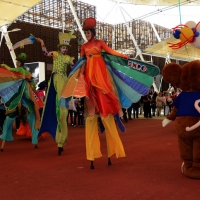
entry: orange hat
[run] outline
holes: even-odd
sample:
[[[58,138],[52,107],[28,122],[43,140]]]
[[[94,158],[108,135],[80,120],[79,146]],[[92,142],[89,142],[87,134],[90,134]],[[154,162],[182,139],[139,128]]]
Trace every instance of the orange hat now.
[[[83,30],[89,30],[95,27],[96,26],[96,22],[95,18],[90,17],[86,19],[85,20],[83,24]]]

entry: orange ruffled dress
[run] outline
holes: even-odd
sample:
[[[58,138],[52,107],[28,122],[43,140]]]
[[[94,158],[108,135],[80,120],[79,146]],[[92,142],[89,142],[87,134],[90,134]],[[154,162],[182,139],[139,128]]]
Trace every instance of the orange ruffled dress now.
[[[93,41],[92,41],[82,45],[81,52],[81,56],[86,55],[87,59],[87,60],[84,73],[84,80],[86,85],[85,90],[86,88],[86,96],[88,96],[90,100],[95,107],[95,113],[89,113],[91,114],[100,113],[104,118],[108,116],[110,114],[114,115],[118,113],[121,115],[121,110],[120,101],[116,93],[116,91],[113,87],[114,84],[112,79],[106,66],[101,54],[102,50],[113,55],[119,56],[127,58],[127,56],[119,53],[109,48],[103,41],[99,40],[95,40]]]
[[[103,50],[110,54],[127,58],[127,56],[114,51],[107,46],[103,41],[99,40],[94,40],[82,45],[81,52],[81,56],[86,56],[87,60],[84,68],[81,68],[79,75],[77,73],[77,83],[74,89],[69,87],[73,85],[73,79],[71,84],[69,80],[69,84],[65,88],[68,92],[73,90],[73,96],[86,96],[86,102],[88,115],[86,118],[86,155],[88,160],[93,160],[102,156],[100,148],[100,141],[98,133],[98,115],[100,114],[101,119],[104,127],[105,127],[105,132],[107,143],[107,151],[109,159],[114,153],[118,159],[120,157],[125,157],[124,148],[118,133],[113,115],[121,112],[121,107],[119,98],[117,92],[116,87],[104,61],[102,57],[102,50]]]
[[[121,115],[122,114],[120,102],[118,95],[116,86],[102,56],[102,50],[110,54],[121,57],[128,58],[128,56],[116,52],[107,46],[103,41],[99,40],[93,40],[82,45],[81,50],[81,57],[86,55],[86,62],[71,76],[69,78],[66,83],[62,94],[62,98],[75,97],[86,97],[85,100],[86,107],[85,111],[86,121],[85,135],[86,139],[86,153],[87,159],[92,161],[96,158],[103,156],[100,149],[100,143],[98,127],[98,118],[100,114],[100,116],[102,123],[105,129],[105,133],[107,142],[107,151],[109,159],[114,153],[118,159],[120,157],[125,157],[125,152],[121,140],[119,136],[114,117],[117,114]]]

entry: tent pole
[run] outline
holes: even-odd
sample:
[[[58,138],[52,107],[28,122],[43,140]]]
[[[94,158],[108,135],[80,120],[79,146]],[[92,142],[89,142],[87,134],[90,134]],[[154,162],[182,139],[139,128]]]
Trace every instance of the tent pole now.
[[[160,36],[158,34],[157,30],[156,30],[154,25],[151,21],[150,23],[155,34],[158,40],[158,42],[161,42]]]
[[[71,0],[68,0],[68,2],[70,6],[72,13],[73,14],[79,29],[79,31],[80,31],[83,38],[86,43],[87,41],[87,40],[85,35],[82,29],[82,27],[79,20],[73,5]]]
[[[153,23],[151,22],[150,21],[153,30],[158,40],[158,42],[161,42],[161,40],[160,36],[159,36],[157,31]],[[169,56],[168,54],[165,58],[165,64],[171,63],[171,61],[169,57]],[[160,81],[159,91],[160,91],[162,83],[163,77],[161,77],[161,83]]]
[[[13,50],[11,41],[7,30],[7,26],[2,26],[0,29],[1,33],[2,31],[2,37],[1,35],[2,39],[4,37],[6,41],[7,46],[10,52],[15,68],[16,66],[17,68],[16,63],[16,56],[14,50]]]
[[[62,33],[64,33],[65,26],[64,17],[64,0],[62,0]]]
[[[133,35],[131,30],[129,26],[128,27],[128,23],[127,23],[121,7],[120,6],[118,1],[117,4],[121,12],[121,14],[123,18],[125,24],[127,28],[128,32],[129,33],[134,45],[136,49],[136,56],[138,56],[139,55],[141,60],[144,61],[145,61],[143,56],[142,53],[141,49],[139,48],[135,39],[134,35]]]

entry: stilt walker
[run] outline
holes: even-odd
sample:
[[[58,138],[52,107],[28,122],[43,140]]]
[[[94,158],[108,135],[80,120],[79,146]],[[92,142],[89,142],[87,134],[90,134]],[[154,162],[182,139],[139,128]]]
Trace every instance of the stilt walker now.
[[[0,89],[1,103],[4,103],[2,108],[6,110],[6,118],[4,122],[3,127],[2,135],[0,137],[3,141],[1,147],[1,152],[4,149],[5,141],[13,141],[12,130],[12,125],[16,118],[20,119],[21,118],[27,117],[28,122],[32,133],[32,144],[34,144],[37,149],[38,139],[38,131],[40,124],[40,118],[38,105],[34,96],[32,88],[30,83],[31,81],[31,73],[24,69],[23,65],[26,58],[26,53],[20,53],[16,59],[16,64],[17,68],[12,68],[4,64],[0,64]]]
[[[39,135],[45,132],[49,132],[53,137],[56,141],[58,149],[58,156],[63,152],[63,148],[65,145],[68,137],[68,133],[67,120],[68,110],[65,104],[59,103],[59,99],[60,99],[64,84],[67,78],[67,70],[72,67],[74,58],[67,55],[68,49],[70,46],[70,42],[71,38],[77,37],[71,32],[69,33],[59,33],[59,39],[60,43],[58,45],[58,50],[49,52],[47,50],[42,39],[38,38],[37,37],[37,41],[41,43],[42,51],[45,56],[49,56],[53,58],[53,70],[52,72],[45,103]]]
[[[120,119],[123,114],[121,107],[128,108],[132,102],[137,102],[140,98],[142,94],[148,93],[149,88],[153,82],[153,77],[149,78],[146,84],[143,73],[133,69],[131,66],[128,66],[128,56],[117,52],[107,46],[104,41],[95,39],[95,33],[96,20],[93,18],[87,18],[83,24],[83,28],[88,42],[82,45],[81,50],[81,57],[74,66],[65,85],[61,100],[64,98],[68,103],[72,97],[85,97],[86,123],[85,133],[86,141],[86,154],[87,160],[91,161],[90,169],[94,169],[94,160],[101,157],[102,155],[100,148],[99,131],[99,124],[101,132],[105,132],[107,144],[108,165],[111,165],[111,157],[115,154],[116,158],[126,157],[125,151],[117,130],[116,123],[121,131],[124,132],[125,128]],[[140,74],[141,81],[134,80],[135,74]],[[150,66],[156,70],[151,74],[159,74],[159,69],[154,66]],[[103,49],[106,53],[102,53]],[[99,120],[99,115],[100,117],[100,123]]]

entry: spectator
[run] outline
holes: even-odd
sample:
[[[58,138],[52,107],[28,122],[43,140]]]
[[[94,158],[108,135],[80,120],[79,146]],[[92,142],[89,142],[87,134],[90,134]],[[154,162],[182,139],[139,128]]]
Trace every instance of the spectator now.
[[[78,114],[77,111],[78,101],[80,101],[80,98],[74,98],[74,102],[76,110],[75,109],[73,115],[74,113],[73,123],[74,121],[74,127],[76,127],[77,122],[77,118]]]
[[[133,102],[130,107],[127,109],[128,115],[128,119],[130,120],[134,119],[132,118],[133,106]]]
[[[139,114],[142,115],[143,113],[144,102],[143,101],[144,96],[141,96],[140,103]]]
[[[139,101],[135,103],[132,103],[133,111],[133,117],[135,118],[139,118],[138,114],[139,114],[140,101]]]
[[[157,116],[161,116],[161,111],[163,107],[164,101],[163,103],[163,99],[162,92],[159,92],[157,97],[156,98],[156,107],[157,105],[156,114]]]
[[[127,113],[127,109],[126,108],[122,108],[123,116],[123,121],[127,123],[128,122]]]
[[[144,96],[143,99],[144,107],[143,105],[144,111],[144,117],[147,118],[152,118],[151,113],[151,108],[150,101],[151,103],[151,98],[149,94],[148,94]]]
[[[172,109],[173,104],[173,100],[170,94],[168,94],[168,96],[166,100],[166,105],[168,108],[168,113],[166,110],[166,116],[170,114]]]
[[[84,125],[84,107],[81,102],[82,101],[78,101],[77,110],[78,121],[78,125],[79,127],[83,125]]]
[[[151,100],[151,106],[152,112],[152,116],[155,116],[156,110],[156,97],[158,96],[157,92],[154,92]]]

